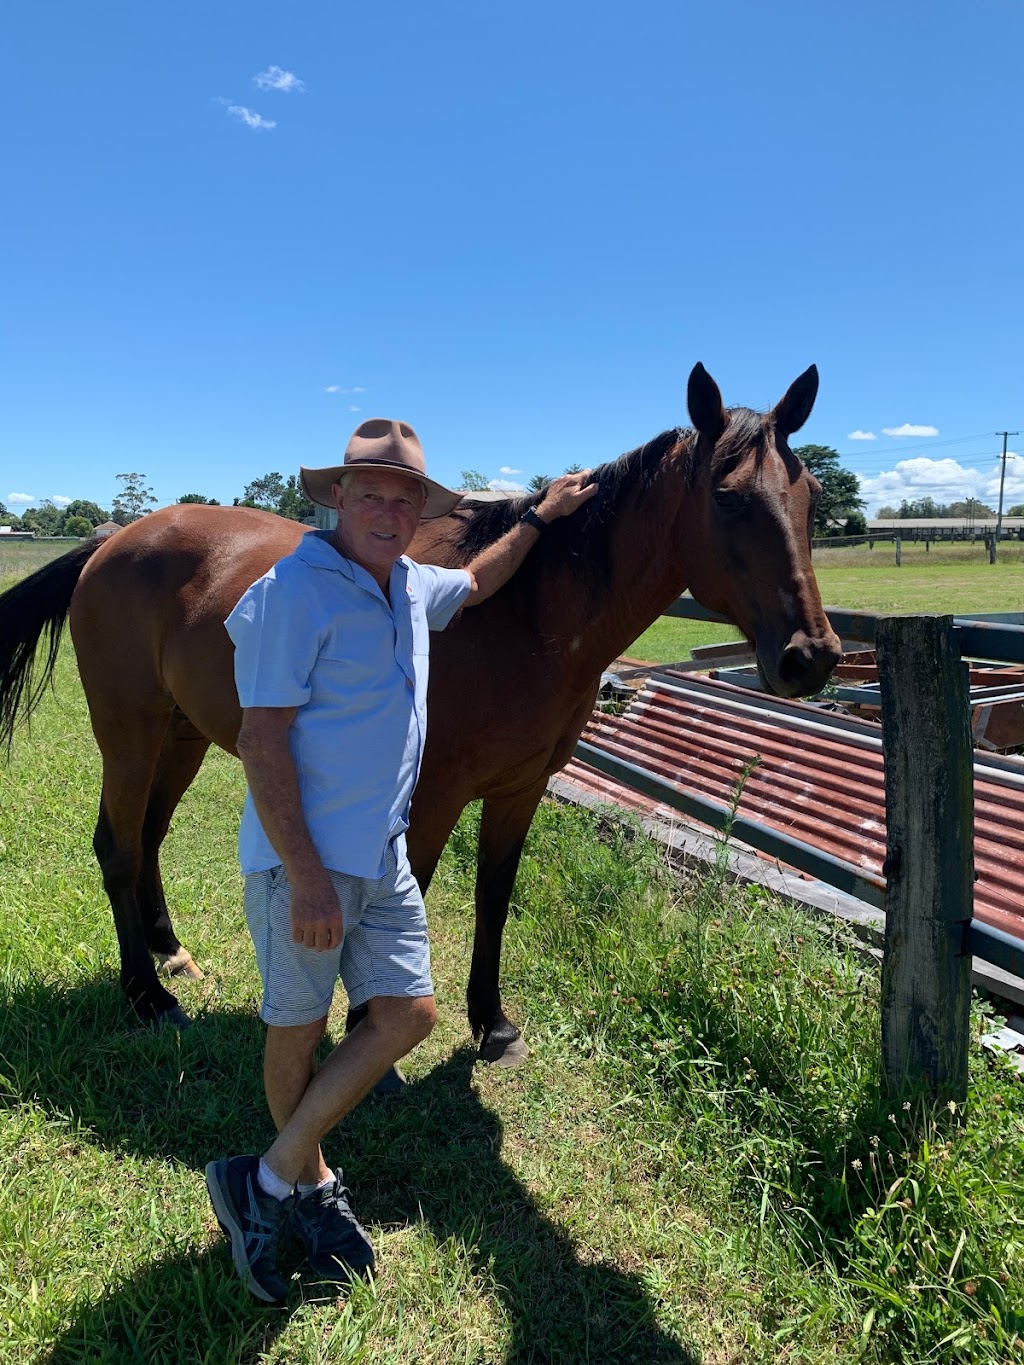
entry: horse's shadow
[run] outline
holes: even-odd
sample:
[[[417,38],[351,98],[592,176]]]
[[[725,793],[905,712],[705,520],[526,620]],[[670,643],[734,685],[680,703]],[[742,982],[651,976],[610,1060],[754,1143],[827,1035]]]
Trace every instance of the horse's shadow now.
[[[583,1261],[567,1234],[547,1217],[501,1157],[502,1127],[498,1117],[483,1105],[472,1085],[474,1054],[467,1047],[395,1096],[368,1100],[345,1123],[342,1136],[324,1147],[339,1147],[361,1216],[381,1225],[426,1222],[437,1242],[458,1241],[481,1278],[495,1287],[512,1334],[502,1359],[509,1362],[637,1361],[695,1365],[696,1356],[658,1326],[652,1300],[638,1276],[601,1261]],[[171,1160],[200,1171],[211,1155],[261,1146],[271,1138],[262,1093],[262,1028],[252,1014],[218,1007],[183,1035],[126,1029],[116,996],[105,981],[67,991],[39,983],[0,997],[0,1067],[8,1081],[0,1102],[11,1105],[29,1097],[65,1120],[70,1114],[87,1123],[98,1142],[125,1153]],[[248,1304],[221,1247],[161,1259],[83,1307],[53,1346],[51,1361],[179,1361],[190,1315],[200,1321],[217,1360],[255,1361],[287,1323],[287,1314],[269,1314]]]

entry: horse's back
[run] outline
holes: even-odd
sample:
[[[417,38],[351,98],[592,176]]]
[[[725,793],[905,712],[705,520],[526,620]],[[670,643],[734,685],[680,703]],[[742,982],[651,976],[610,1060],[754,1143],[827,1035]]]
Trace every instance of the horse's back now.
[[[295,548],[305,529],[298,524],[255,509],[179,505],[151,514],[113,534],[86,566],[71,604],[70,623],[83,682],[91,709],[178,707],[206,737],[225,748],[233,748],[240,716],[233,678],[232,646],[222,623],[249,585]]]

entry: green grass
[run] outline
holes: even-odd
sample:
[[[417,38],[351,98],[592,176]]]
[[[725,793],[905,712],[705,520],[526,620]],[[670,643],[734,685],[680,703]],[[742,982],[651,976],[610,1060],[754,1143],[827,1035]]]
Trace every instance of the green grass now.
[[[53,559],[73,548],[73,542],[64,540],[12,541],[0,536],[0,590],[18,578],[28,575]]]
[[[249,1304],[235,1279],[203,1189],[202,1166],[214,1155],[260,1147],[272,1136],[262,1097],[258,981],[241,911],[234,843],[243,790],[238,764],[213,754],[182,806],[167,845],[164,874],[180,934],[208,975],[174,987],[196,1022],[185,1034],[138,1029],[119,1000],[116,937],[89,846],[100,771],[70,653],[63,655],[57,684],[0,780],[0,1354],[5,1362],[398,1362],[670,1362],[683,1363],[881,1362],[1003,1365],[1024,1359],[1024,1200],[1019,1177],[1024,1140],[1024,1086],[1008,1066],[972,1048],[970,1097],[963,1113],[906,1112],[879,1099],[878,977],[836,937],[757,891],[739,892],[713,879],[683,888],[648,841],[577,810],[544,805],[531,834],[506,937],[505,996],[533,1051],[518,1071],[473,1066],[462,1001],[473,931],[474,812],[466,813],[429,894],[440,1026],[407,1063],[411,1083],[400,1097],[367,1101],[327,1143],[327,1158],[341,1163],[378,1249],[379,1279],[343,1303],[325,1302],[298,1284],[289,1310],[271,1313]]]

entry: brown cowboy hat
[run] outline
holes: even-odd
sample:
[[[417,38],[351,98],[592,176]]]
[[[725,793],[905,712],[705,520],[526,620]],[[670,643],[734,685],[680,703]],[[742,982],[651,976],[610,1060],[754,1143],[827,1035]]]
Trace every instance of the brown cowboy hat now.
[[[422,446],[413,428],[405,422],[374,418],[361,423],[350,438],[342,465],[319,468],[300,467],[300,482],[307,496],[314,502],[326,507],[334,507],[331,489],[343,472],[360,469],[378,469],[407,475],[421,484],[427,495],[421,514],[423,518],[439,517],[453,510],[463,496],[426,477]]]

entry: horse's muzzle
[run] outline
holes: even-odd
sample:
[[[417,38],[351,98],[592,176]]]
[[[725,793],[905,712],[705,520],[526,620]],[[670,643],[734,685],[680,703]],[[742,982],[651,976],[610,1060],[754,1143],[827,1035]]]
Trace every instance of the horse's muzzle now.
[[[767,667],[759,650],[759,663],[764,680],[776,694],[785,697],[805,696],[817,692],[825,685],[842,656],[841,643],[833,631],[829,630],[821,636],[810,636],[801,630],[795,633],[781,652],[774,669]]]

